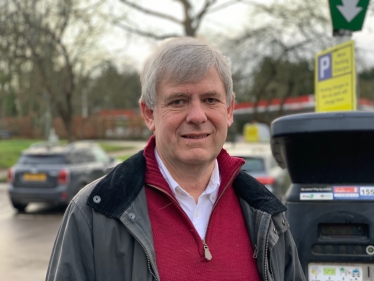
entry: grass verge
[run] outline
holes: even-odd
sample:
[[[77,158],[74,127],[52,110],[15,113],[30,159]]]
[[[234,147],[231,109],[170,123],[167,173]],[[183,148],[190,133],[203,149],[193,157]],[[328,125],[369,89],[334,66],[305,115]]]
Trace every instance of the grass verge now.
[[[15,164],[17,160],[21,154],[22,151],[27,148],[32,144],[41,140],[35,140],[15,139],[11,139],[9,140],[0,140],[0,169],[6,169]]]
[[[98,143],[107,153],[120,151],[133,149],[135,147],[127,146],[123,146],[113,145],[106,143],[100,142]]]
[[[124,156],[115,157],[121,161],[124,161],[131,157],[133,155],[122,155]]]

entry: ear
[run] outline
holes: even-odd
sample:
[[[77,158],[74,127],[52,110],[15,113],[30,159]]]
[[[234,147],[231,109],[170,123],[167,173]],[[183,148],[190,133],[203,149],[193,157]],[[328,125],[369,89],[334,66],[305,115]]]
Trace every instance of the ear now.
[[[230,127],[232,125],[234,117],[233,118],[233,113],[235,105],[235,94],[233,94],[231,100],[231,102],[228,107],[227,110],[228,117],[227,122],[228,127]]]
[[[155,128],[154,116],[153,115],[153,110],[148,107],[145,103],[141,101],[140,103],[140,107],[142,112],[143,117],[145,121],[146,126],[153,132],[154,132]]]

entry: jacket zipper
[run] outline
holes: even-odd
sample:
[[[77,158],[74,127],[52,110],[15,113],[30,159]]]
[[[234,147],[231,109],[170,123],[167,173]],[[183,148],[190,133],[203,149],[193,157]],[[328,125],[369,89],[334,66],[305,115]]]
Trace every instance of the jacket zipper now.
[[[147,260],[148,268],[151,274],[155,279],[157,281],[158,281],[158,279],[153,272],[152,267],[151,269],[151,264],[149,256],[145,248],[141,242],[137,239],[133,232],[131,232],[128,228],[128,230],[132,235],[136,241],[140,244],[146,256]]]
[[[148,266],[148,268],[151,274],[155,279],[157,281],[158,281],[158,279],[155,275],[151,267],[149,256],[142,244],[135,238],[142,247],[144,252],[145,252],[147,260]]]
[[[267,254],[269,246],[269,235],[270,235],[269,231],[265,234],[267,234],[265,244],[264,262],[264,281],[266,281],[268,280],[268,276],[267,271],[268,273],[267,267],[268,269],[267,262]],[[254,246],[255,247],[254,251],[253,258],[257,258],[258,256],[258,248],[256,243]],[[256,229],[255,233],[258,233],[257,224],[256,225]]]
[[[257,244],[255,244],[255,248],[253,256],[253,258],[257,258],[258,253]]]
[[[267,235],[265,249],[264,264],[264,273],[265,281],[269,280],[268,279],[267,272],[267,262],[266,264],[267,258],[268,247],[269,237],[269,232]]]

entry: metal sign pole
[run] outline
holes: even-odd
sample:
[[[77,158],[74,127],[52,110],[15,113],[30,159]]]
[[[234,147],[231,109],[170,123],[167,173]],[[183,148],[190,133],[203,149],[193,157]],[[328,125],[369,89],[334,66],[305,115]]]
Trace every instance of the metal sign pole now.
[[[351,40],[352,36],[352,31],[348,30],[346,30],[340,29],[342,30],[337,30],[333,31],[334,42],[335,46],[338,45],[339,45],[350,40]]]

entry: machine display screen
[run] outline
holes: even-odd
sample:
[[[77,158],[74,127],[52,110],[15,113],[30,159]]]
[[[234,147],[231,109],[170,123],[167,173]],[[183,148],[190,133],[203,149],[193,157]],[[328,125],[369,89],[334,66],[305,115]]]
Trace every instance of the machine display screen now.
[[[328,223],[324,224],[319,224],[319,232],[321,237],[343,238],[347,237],[363,238],[367,238],[368,236],[368,225],[364,224],[337,224],[333,223],[331,224]]]

